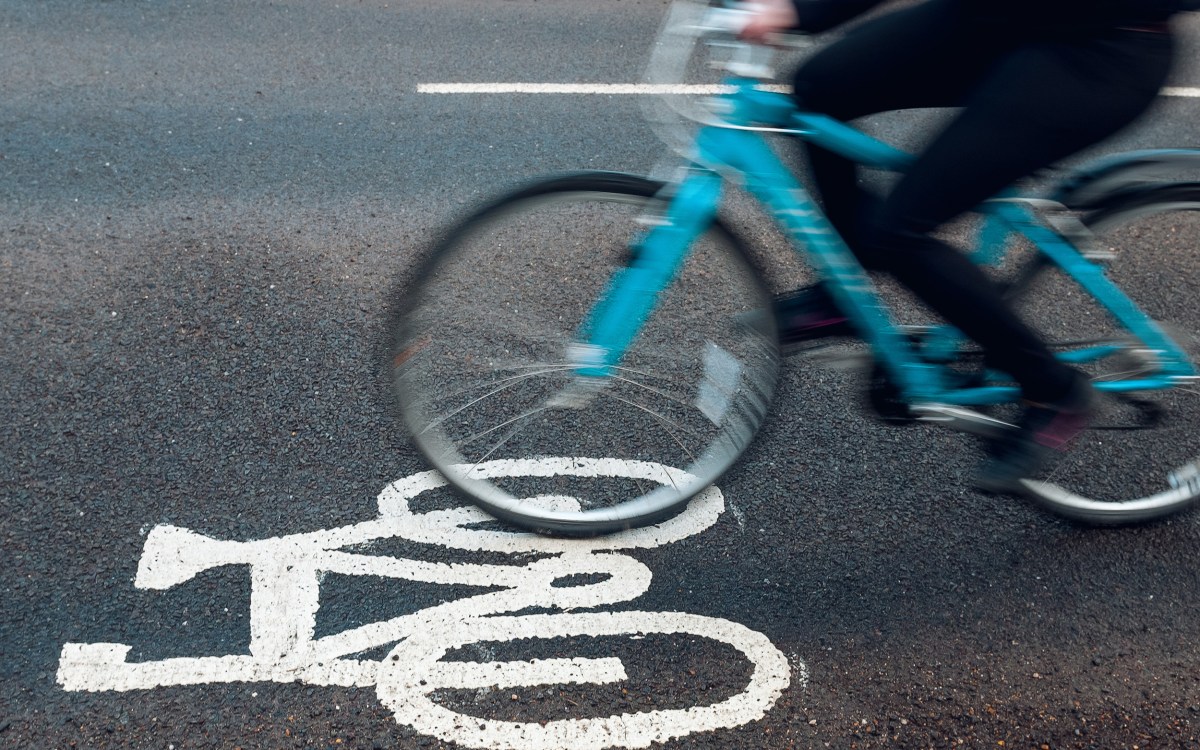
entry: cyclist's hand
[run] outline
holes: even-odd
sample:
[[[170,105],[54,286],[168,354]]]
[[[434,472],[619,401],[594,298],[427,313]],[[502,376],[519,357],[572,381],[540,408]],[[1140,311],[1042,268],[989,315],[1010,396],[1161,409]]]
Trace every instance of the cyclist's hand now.
[[[756,0],[746,7],[753,14],[747,24],[740,33],[740,37],[746,41],[763,44],[771,43],[772,37],[794,28],[799,21],[795,6],[791,0]]]

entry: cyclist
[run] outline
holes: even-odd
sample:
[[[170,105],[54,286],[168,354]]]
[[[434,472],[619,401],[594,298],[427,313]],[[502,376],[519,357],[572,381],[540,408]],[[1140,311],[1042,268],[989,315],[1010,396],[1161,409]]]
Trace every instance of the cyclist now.
[[[808,148],[814,179],[829,217],[867,267],[888,272],[984,349],[990,364],[1010,374],[1022,389],[1026,407],[1017,432],[992,445],[974,480],[977,486],[992,492],[1013,491],[1086,426],[1093,392],[1084,374],[1057,361],[1040,337],[1004,301],[999,287],[968,258],[929,233],[1022,178],[1110,136],[1140,116],[1156,98],[1171,66],[1173,44],[1168,22],[1187,0],[925,0],[867,20],[808,60],[795,75],[795,95],[805,109],[848,120],[883,111],[923,107],[960,107],[884,198],[859,190],[855,166],[848,160],[815,147]],[[765,43],[771,34],[788,30],[825,31],[880,4],[883,0],[760,0],[743,37]],[[841,330],[845,322],[819,286],[777,300],[785,341],[806,339]]]

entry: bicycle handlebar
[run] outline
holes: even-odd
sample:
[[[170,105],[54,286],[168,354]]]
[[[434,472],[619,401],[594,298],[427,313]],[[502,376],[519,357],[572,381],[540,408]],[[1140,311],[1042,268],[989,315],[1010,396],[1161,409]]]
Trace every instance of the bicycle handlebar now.
[[[720,92],[716,86],[696,87],[683,85],[689,71],[694,72],[692,64],[698,42],[703,41],[718,59],[709,62],[708,67],[724,71],[734,77],[767,80],[774,78],[772,62],[779,47],[809,47],[809,37],[801,34],[782,34],[769,45],[749,43],[739,37],[753,13],[745,2],[721,2],[717,8],[701,0],[675,0],[662,24],[643,81],[655,88],[660,95],[644,101],[646,116],[662,141],[687,158],[695,157],[691,133],[681,120],[708,125],[729,126],[713,109],[687,96]]]

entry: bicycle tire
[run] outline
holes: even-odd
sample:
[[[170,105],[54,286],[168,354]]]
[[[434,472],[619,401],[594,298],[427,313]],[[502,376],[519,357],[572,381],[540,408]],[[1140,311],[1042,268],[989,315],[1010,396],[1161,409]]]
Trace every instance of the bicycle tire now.
[[[1055,514],[1088,525],[1134,524],[1167,517],[1191,507],[1200,497],[1200,384],[1192,381],[1168,390],[1099,395],[1092,425],[1048,468],[1045,476],[1022,481],[1029,495]],[[1200,362],[1200,308],[1194,304],[1195,289],[1200,288],[1200,257],[1193,244],[1200,235],[1200,183],[1160,185],[1116,195],[1080,218],[1097,238],[1097,249],[1109,257],[1102,262],[1107,275],[1184,349],[1193,363]],[[1057,325],[1045,332],[1049,339],[1123,343],[1119,353],[1081,368],[1095,380],[1135,380],[1154,368],[1153,352],[1119,332],[1110,315],[1093,303],[1083,304],[1082,296],[1055,267],[1046,264],[1038,283],[1047,284],[1035,296],[1052,298],[1053,310],[1034,311],[1031,319],[1041,321],[1053,316]]]
[[[471,214],[431,248],[398,296],[387,327],[387,381],[395,406],[418,451],[458,490],[491,516],[535,532],[583,536],[608,533],[658,522],[677,513],[739,458],[766,416],[781,363],[769,293],[740,240],[718,219],[699,237],[671,285],[603,388],[567,407],[557,397],[579,380],[568,356],[576,334],[614,272],[633,258],[636,237],[657,220],[663,183],[619,173],[585,173],[547,179],[509,193]]]

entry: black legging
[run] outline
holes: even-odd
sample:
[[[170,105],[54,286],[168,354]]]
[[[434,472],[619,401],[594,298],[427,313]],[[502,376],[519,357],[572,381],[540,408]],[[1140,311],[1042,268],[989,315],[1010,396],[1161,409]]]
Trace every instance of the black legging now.
[[[1011,374],[1031,400],[1050,401],[1062,396],[1074,376],[1003,300],[998,287],[963,254],[929,236],[929,232],[1032,173],[1115,133],[1147,109],[1164,83],[1171,62],[1172,40],[1164,27],[1090,29],[1036,28],[1029,18],[982,17],[973,0],[931,0],[864,23],[805,63],[795,77],[796,96],[805,107],[846,121],[877,112],[922,107],[962,107],[881,202],[869,202],[856,186],[856,169],[848,160],[817,148],[809,149],[814,177],[830,217],[868,267],[889,272],[938,313],[985,349],[991,364]]]

